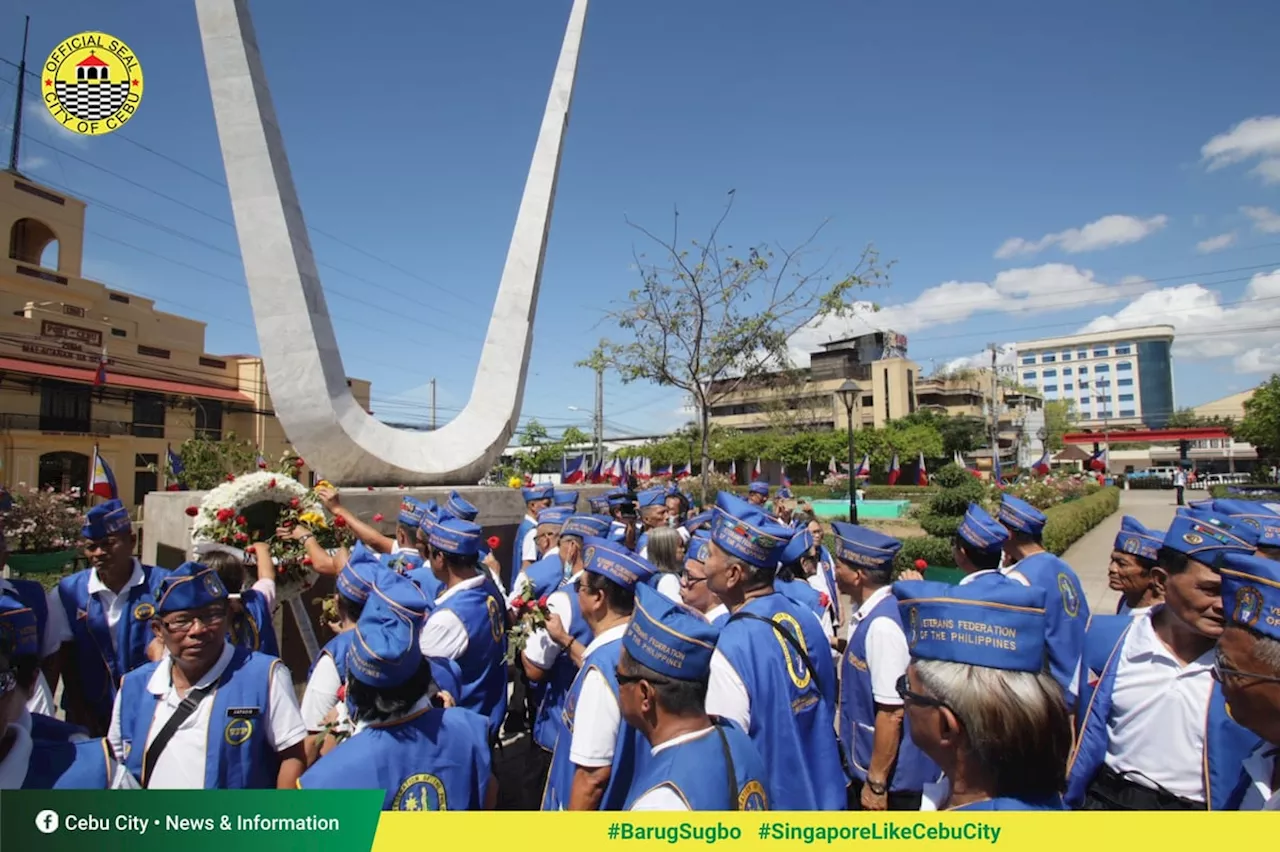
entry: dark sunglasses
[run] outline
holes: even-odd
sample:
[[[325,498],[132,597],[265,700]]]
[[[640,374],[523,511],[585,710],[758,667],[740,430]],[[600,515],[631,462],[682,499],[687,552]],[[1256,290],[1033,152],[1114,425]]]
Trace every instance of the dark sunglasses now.
[[[908,687],[908,677],[904,674],[897,679],[895,687],[898,694],[903,701],[918,705],[941,708],[946,707],[946,703],[934,697],[914,692]]]
[[[1215,660],[1211,668],[1211,674],[1216,681],[1221,683],[1227,678],[1249,679],[1269,683],[1280,683],[1280,677],[1271,676],[1242,671],[1224,666],[1220,660]]]

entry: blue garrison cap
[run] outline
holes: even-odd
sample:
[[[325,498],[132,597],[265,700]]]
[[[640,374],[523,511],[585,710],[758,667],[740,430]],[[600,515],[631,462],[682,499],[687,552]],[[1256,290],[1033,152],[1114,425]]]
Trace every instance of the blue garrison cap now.
[[[804,555],[813,548],[813,535],[806,530],[798,530],[783,549],[778,561],[783,565],[788,565],[799,562]]]
[[[1005,494],[1002,499],[998,515],[1001,523],[1012,531],[1034,536],[1039,535],[1043,530],[1047,520],[1046,516],[1039,510],[1022,500],[1009,494]]]
[[[1251,554],[1255,552],[1258,541],[1257,531],[1242,524],[1233,523],[1231,519],[1200,510],[1180,510],[1172,520],[1163,540],[1162,545],[1208,565],[1213,565],[1219,555],[1233,551]]]
[[[639,586],[636,590],[636,606],[621,643],[628,656],[638,664],[670,678],[686,681],[705,681],[709,676],[711,660],[720,631],[695,610],[675,602],[648,586]]]
[[[1258,545],[1266,547],[1280,547],[1280,514],[1269,504],[1246,500],[1217,499],[1210,501],[1206,501],[1208,510],[1217,515],[1228,517],[1237,525],[1241,525],[1251,528],[1258,533]]]
[[[609,501],[607,496],[603,495],[588,497],[588,504],[590,511],[594,514],[599,514],[604,515],[608,514],[609,506]]]
[[[625,548],[622,544],[597,537],[589,537],[584,540],[584,569],[589,572],[603,576],[626,588],[633,588],[643,583],[657,571],[656,567],[638,555]]]
[[[445,505],[445,509],[456,518],[474,522],[478,516],[479,510],[471,503],[464,498],[454,489],[451,493]]]
[[[383,568],[402,574],[417,570],[423,567],[425,563],[421,555],[415,550],[402,550],[392,553],[378,554],[377,558],[379,563]]]
[[[31,655],[38,656],[40,647],[39,627],[34,611],[20,600],[9,594],[0,595],[0,645],[4,646],[10,657]]]
[[[348,675],[372,687],[392,687],[403,683],[415,674],[423,663],[418,637],[428,603],[421,589],[409,579],[393,572],[383,571],[378,574],[373,589],[356,625],[355,634],[347,655]]]
[[[566,520],[561,531],[561,536],[576,536],[581,538],[592,537],[606,537],[613,521],[609,518],[598,515],[574,515]]]
[[[977,503],[970,505],[957,530],[957,535],[967,544],[981,552],[990,554],[1000,551],[1009,537],[1009,530],[994,519]]]
[[[753,481],[748,487],[748,492],[759,494],[765,496],[769,496],[769,483],[762,481]]]
[[[537,518],[537,526],[541,526],[546,525],[560,527],[574,515],[573,510],[567,507],[550,507],[539,512]]]
[[[699,535],[695,534],[690,540],[687,546],[686,553],[686,562],[691,562],[704,565],[709,555],[710,535],[706,534]]]
[[[368,549],[363,542],[357,542],[351,551],[346,564],[340,571],[335,582],[336,591],[345,598],[353,603],[362,604],[366,602],[378,571],[382,564],[377,554]]]
[[[445,553],[461,556],[477,556],[483,533],[482,527],[471,522],[456,518],[450,518],[439,522],[432,527],[429,539],[430,546]]]
[[[1228,623],[1248,628],[1275,640],[1280,640],[1280,562],[1268,558],[1236,552],[1226,552],[1218,566],[1222,581],[1223,610]]]
[[[713,518],[714,510],[707,510],[689,518],[683,525],[687,530],[692,530],[709,525]]]
[[[624,490],[613,490],[604,496],[607,501],[609,506],[619,506],[627,501],[627,492]]]
[[[834,557],[853,566],[870,570],[884,570],[892,567],[893,560],[903,545],[899,540],[863,526],[842,522],[832,522],[832,528],[835,540]]]
[[[82,532],[83,537],[92,541],[97,541],[122,532],[130,532],[131,526],[128,511],[118,499],[111,499],[89,509],[86,514]]]
[[[579,498],[579,492],[570,490],[555,490],[552,496],[554,506],[565,507],[576,510]]]
[[[161,581],[157,596],[156,612],[161,614],[198,609],[227,600],[228,593],[216,570],[200,563],[185,562]]]
[[[432,527],[439,521],[440,507],[431,500],[427,504],[423,504],[421,518],[419,525],[419,530],[424,536],[429,537]]]
[[[784,548],[794,534],[794,530],[779,524],[764,513],[757,507],[728,492],[722,491],[717,495],[717,504],[712,523],[711,536],[716,546],[746,563],[761,568],[775,568]]]
[[[421,523],[425,507],[421,502],[412,497],[407,496],[402,498],[399,509],[398,516],[398,523],[403,525],[417,528]]]
[[[542,484],[529,487],[522,488],[522,495],[525,502],[552,498],[553,492],[553,486],[549,484]]]
[[[892,588],[897,599],[911,655],[917,659],[953,662],[1011,671],[1040,672],[1045,662],[1047,621],[1045,608],[1046,594],[1043,589],[1018,583],[955,585],[931,581],[898,581]]]
[[[1148,529],[1131,516],[1123,516],[1121,524],[1121,529],[1115,540],[1114,550],[1143,558],[1154,562],[1157,558],[1159,549],[1162,544],[1165,535],[1164,531]]]
[[[637,495],[637,504],[640,509],[665,505],[665,494],[662,488],[644,490]]]

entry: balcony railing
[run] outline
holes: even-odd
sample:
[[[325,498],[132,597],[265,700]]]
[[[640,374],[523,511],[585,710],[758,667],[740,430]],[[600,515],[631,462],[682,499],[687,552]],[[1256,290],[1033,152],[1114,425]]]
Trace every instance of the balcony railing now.
[[[0,429],[20,431],[37,431],[49,433],[87,435],[104,437],[121,436],[133,434],[133,424],[120,421],[86,420],[29,414],[0,414]]]

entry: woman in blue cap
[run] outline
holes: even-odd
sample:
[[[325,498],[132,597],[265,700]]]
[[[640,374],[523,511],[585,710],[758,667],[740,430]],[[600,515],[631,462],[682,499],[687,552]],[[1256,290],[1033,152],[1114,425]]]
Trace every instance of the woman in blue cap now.
[[[956,585],[916,580],[895,582],[891,592],[897,598],[912,660],[898,684],[912,740],[946,775],[940,784],[926,784],[922,810],[1063,810],[1064,769],[1072,738],[1069,712],[1059,688],[1045,666],[1045,592],[1016,583]]]
[[[417,637],[426,609],[426,600],[420,589],[407,579],[386,570],[379,571],[357,624],[347,657],[347,703],[356,726],[355,733],[315,763],[296,783],[299,789],[383,789],[383,810],[406,811],[493,809],[497,799],[497,783],[492,774],[486,720],[478,714],[462,710],[446,710],[437,706],[431,666],[421,655]]]

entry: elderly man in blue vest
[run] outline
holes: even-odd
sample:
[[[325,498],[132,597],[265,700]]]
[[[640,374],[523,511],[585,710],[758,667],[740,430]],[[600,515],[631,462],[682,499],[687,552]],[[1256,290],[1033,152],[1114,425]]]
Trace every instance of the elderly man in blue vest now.
[[[583,653],[581,667],[570,688],[557,724],[556,741],[541,810],[621,810],[637,772],[642,770],[647,751],[642,736],[622,719],[618,701],[620,685],[617,676],[621,642],[634,609],[636,591],[657,569],[622,545],[602,539],[586,537],[583,574],[573,583],[581,614],[593,637]]]
[[[232,645],[227,639],[228,600],[226,590],[214,569],[188,561],[166,577],[160,588],[151,625],[168,655],[127,674],[117,695],[108,738],[117,757],[148,789],[292,789],[305,764],[304,740],[306,733],[289,671],[279,659]]]
[[[20,601],[31,610],[37,624],[38,652],[41,668],[35,672],[35,679],[28,692],[27,709],[32,712],[51,716],[56,713],[53,691],[49,684],[51,678],[56,681],[62,637],[57,633],[50,617],[50,599],[40,581],[0,576],[0,595],[7,595]],[[8,552],[3,527],[0,525],[0,570],[6,566]],[[65,615],[58,623],[65,626]]]
[[[535,600],[555,590],[563,580],[563,566],[559,554],[558,541],[564,523],[573,516],[573,511],[566,507],[552,507],[539,511],[537,525],[533,532],[538,559],[522,569],[512,582],[511,590],[506,598],[508,607],[513,608],[517,599]]]
[[[1225,810],[1237,807],[1246,785],[1241,765],[1258,743],[1258,737],[1230,719],[1221,687],[1213,679],[1214,645],[1223,632],[1222,576],[1212,567],[1227,552],[1253,554],[1257,537],[1251,529],[1197,510],[1180,510],[1171,523],[1158,554],[1157,572],[1165,590],[1165,602],[1142,616],[1098,616],[1091,620],[1080,671],[1076,745],[1069,769],[1068,804],[1090,810]]]
[[[637,587],[636,609],[624,636],[616,673],[620,708],[624,720],[643,735],[651,747],[644,771],[636,775],[624,809],[634,811],[708,811],[769,810],[770,798],[763,761],[747,734],[732,722],[707,716],[705,703],[711,660],[719,633],[701,614],[669,599],[649,587]]]
[[[329,752],[297,781],[300,789],[383,789],[383,810],[416,811],[493,809],[497,799],[497,781],[492,777],[488,726],[484,717],[466,710],[445,711],[438,703],[431,664],[421,656],[418,639],[427,602],[419,587],[391,571],[377,570],[367,603],[360,614],[347,655],[347,698],[356,726],[354,735]]]
[[[952,557],[957,568],[965,574],[958,583],[962,585],[1014,582],[1024,585],[1030,585],[1024,576],[1013,569],[1001,569],[1004,553],[1004,547],[1009,538],[1009,531],[991,516],[978,504],[970,504],[952,540]],[[902,579],[922,579],[912,574]]]
[[[537,526],[539,513],[543,510],[551,507],[554,491],[552,485],[544,484],[522,488],[522,495],[526,505],[526,515],[518,526],[513,544],[512,567],[513,576],[537,560],[538,556],[534,535]]]
[[[840,810],[845,808],[847,779],[841,766],[835,731],[836,682],[829,643],[814,612],[775,591],[773,583],[778,562],[793,531],[771,521],[760,508],[723,491],[719,494],[704,566],[708,587],[732,612],[722,629],[711,664],[706,712],[732,720],[748,731],[765,761],[775,810]]]
[[[1090,609],[1077,575],[1067,563],[1044,549],[1041,539],[1047,516],[1026,502],[1008,494],[1003,496],[998,519],[1009,530],[1010,536],[1004,547],[1007,564],[1034,585],[1046,591],[1046,611],[1049,622],[1047,637],[1051,671],[1063,689],[1069,704],[1074,703],[1075,689],[1074,678],[1083,648],[1085,631],[1090,619]]]
[[[923,785],[937,780],[941,770],[912,743],[897,685],[906,672],[911,658],[897,602],[891,588],[894,559],[902,545],[898,540],[861,526],[836,521],[833,525],[837,582],[856,608],[851,617],[847,644],[841,663],[839,731],[847,768],[853,777],[848,796],[849,810],[920,810]]]
[[[1133,517],[1127,515],[1121,519],[1121,529],[1115,540],[1108,566],[1109,588],[1121,594],[1115,614],[1142,616],[1163,599],[1163,590],[1154,571],[1165,535],[1164,531],[1148,529]]]
[[[127,771],[116,762],[104,739],[88,739],[67,723],[30,713],[25,706],[27,692],[22,683],[31,681],[38,666],[38,628],[34,612],[19,600],[0,595],[0,790],[35,789],[138,789],[138,784]]]
[[[668,517],[665,491],[660,488],[653,488],[644,491],[637,495],[637,502],[641,527],[634,549],[643,558],[647,559],[647,543],[649,531],[657,528],[666,526]]]
[[[747,502],[754,506],[759,507],[762,511],[768,501],[770,489],[768,483],[763,481],[754,481],[749,484],[746,499]]]
[[[1263,740],[1243,764],[1249,779],[1247,789],[1238,807],[1242,810],[1280,811],[1280,684],[1280,562],[1269,558],[1228,552],[1219,564],[1222,577],[1223,607],[1226,621],[1223,633],[1219,639],[1214,667],[1215,678],[1220,682],[1233,719],[1259,736]]]
[[[84,552],[91,567],[63,579],[49,595],[50,625],[61,641],[60,670],[63,685],[63,706],[69,721],[87,728],[95,737],[106,734],[118,685],[127,673],[149,661],[148,649],[154,638],[151,625],[160,584],[169,573],[163,569],[142,565],[133,555],[135,540],[127,510],[118,500],[110,500],[88,510],[82,534],[86,541]]]
[[[432,569],[444,586],[421,633],[420,648],[422,656],[455,660],[462,673],[461,695],[456,696],[458,706],[478,713],[488,721],[490,735],[495,741],[507,709],[506,625],[505,604],[477,561],[479,543],[483,533],[479,525],[449,517],[435,524],[431,529]]]

